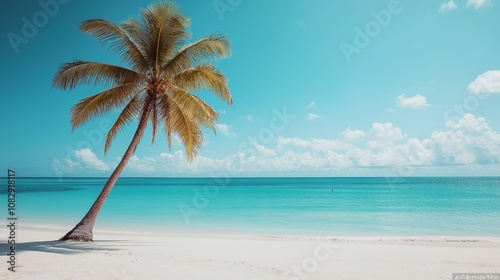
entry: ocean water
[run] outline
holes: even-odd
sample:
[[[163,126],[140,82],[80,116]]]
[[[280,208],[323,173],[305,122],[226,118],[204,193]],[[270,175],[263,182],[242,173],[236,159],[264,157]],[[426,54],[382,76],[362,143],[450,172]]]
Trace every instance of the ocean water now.
[[[161,178],[120,178],[100,213],[96,225],[98,229],[116,229],[138,232],[147,231],[234,234],[305,235],[328,236],[443,236],[500,237],[500,177],[432,178],[401,178],[395,181],[384,178]],[[69,228],[82,218],[104,185],[107,178],[17,178],[17,199],[16,214],[20,231],[23,225],[38,224]],[[6,187],[0,191],[0,217],[5,221],[7,210]]]

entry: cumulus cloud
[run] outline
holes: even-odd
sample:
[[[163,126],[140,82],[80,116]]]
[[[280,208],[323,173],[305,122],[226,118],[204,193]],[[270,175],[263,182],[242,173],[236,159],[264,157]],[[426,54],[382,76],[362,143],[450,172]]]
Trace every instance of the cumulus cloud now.
[[[148,174],[154,173],[156,170],[155,164],[156,165],[160,162],[154,157],[144,157],[140,158],[134,155],[129,161],[127,165],[127,168],[132,169],[141,173]]]
[[[294,147],[302,149],[309,149],[315,151],[321,151],[326,152],[324,151],[341,150],[346,149],[350,144],[344,142],[337,139],[318,139],[314,138],[305,140],[306,139],[294,138],[289,138],[279,137],[276,141],[278,150],[282,150],[286,146],[290,147]]]
[[[80,162],[71,160],[71,158],[66,158],[64,162],[65,162],[67,166],[71,169],[77,169],[81,167],[81,166]],[[61,162],[59,161],[57,160],[57,162]]]
[[[438,11],[440,12],[438,13],[443,13],[458,9],[458,6],[455,4],[454,0],[451,0],[447,2],[441,4]]]
[[[398,106],[400,107],[407,108],[411,108],[416,109],[428,106],[430,106],[431,105],[427,103],[427,98],[419,94],[413,97],[407,97],[406,98],[404,94],[399,95],[396,100]]]
[[[342,132],[342,135],[345,140],[349,142],[357,142],[364,138],[366,135],[366,133],[364,131],[360,130],[352,130],[349,126],[347,129]]]
[[[277,153],[272,149],[268,148],[263,145],[259,144],[258,142],[254,142],[253,145],[256,150],[257,150],[258,154],[265,156],[273,156]]]
[[[484,118],[476,116],[472,114],[465,114],[461,119],[455,122],[450,121],[446,123],[445,130],[433,132],[430,138],[436,144],[437,154],[440,158],[441,163],[448,164],[471,164],[476,163],[480,164],[489,163],[499,163],[500,161],[500,134],[492,130]]]
[[[109,166],[101,160],[97,158],[97,157],[90,149],[86,148],[83,149],[75,151],[75,155],[77,159],[78,159],[88,168],[96,170],[105,171],[109,170]],[[75,163],[72,164],[75,165]]]
[[[294,137],[295,138],[288,138],[280,137],[276,140],[278,147],[280,147],[288,145],[293,145],[302,148],[306,148],[310,145],[309,144],[306,140]]]
[[[215,158],[210,158],[199,154],[192,162],[188,162],[184,152],[179,150],[169,153],[162,153],[158,156],[152,157],[138,157],[134,156],[130,161],[126,168],[127,173],[128,172],[143,174],[191,174],[215,174],[223,171],[225,176],[227,172],[234,174],[243,171],[240,167],[240,163],[243,159],[245,155],[242,153],[235,153],[221,159]]]
[[[262,174],[269,172],[341,172],[354,169],[370,170],[408,166],[423,168],[445,166],[472,166],[488,164],[500,164],[500,134],[492,129],[485,118],[466,113],[460,120],[447,122],[426,137],[421,138],[407,137],[401,129],[391,123],[373,123],[368,131],[347,128],[336,138],[315,138],[305,139],[297,137],[279,137],[272,141],[264,143],[256,141],[251,142],[243,149],[239,149],[225,156],[215,158],[200,154],[190,163],[186,160],[185,153],[181,150],[161,154],[157,156],[143,157],[133,156],[125,170],[131,174],[159,174],[163,175],[190,174],[233,176],[248,173]],[[75,152],[76,157],[68,163],[73,169],[92,168],[96,170],[107,170],[109,165],[101,161],[88,148]],[[61,164],[65,161],[55,159],[55,163]]]
[[[474,7],[472,8],[479,9],[485,7],[489,7],[493,5],[492,0],[468,0],[466,6],[469,7]]]
[[[400,128],[396,127],[391,123],[387,122],[388,123],[375,123],[373,124],[369,133],[373,140],[384,140],[389,142],[393,142],[401,139],[403,136],[402,132]]]
[[[309,121],[313,121],[321,118],[322,117],[318,115],[313,113],[309,113],[307,117],[308,122]]]
[[[495,70],[491,71],[488,71],[480,75],[472,82],[468,86],[468,90],[471,94],[492,93],[500,93],[500,70]]]
[[[248,114],[246,118],[248,120],[246,121],[253,122],[254,119],[252,115],[250,114]]]

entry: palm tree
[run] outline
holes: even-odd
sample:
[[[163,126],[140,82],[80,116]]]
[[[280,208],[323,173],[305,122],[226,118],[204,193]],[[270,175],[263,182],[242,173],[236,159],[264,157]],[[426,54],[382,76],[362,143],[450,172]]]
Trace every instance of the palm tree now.
[[[191,161],[204,141],[201,127],[209,127],[215,132],[215,123],[218,117],[217,111],[191,92],[201,90],[210,90],[225,102],[232,104],[232,97],[227,85],[227,79],[219,70],[210,64],[210,60],[230,56],[229,41],[222,35],[214,34],[190,44],[184,42],[189,36],[187,29],[190,20],[180,14],[178,5],[167,2],[160,2],[141,10],[140,16],[117,25],[102,19],[85,20],[80,26],[80,30],[90,34],[121,56],[126,67],[95,62],[77,61],[63,64],[53,79],[54,87],[70,90],[81,84],[102,85],[110,88],[95,95],[83,99],[71,109],[71,124],[74,129],[91,119],[106,113],[115,108],[122,108],[117,120],[108,132],[104,149],[106,153],[118,131],[134,119],[138,119],[138,126],[132,139],[121,160],[107,181],[98,197],[81,221],[60,240],[93,241],[93,228],[98,214],[119,176],[135,151],[148,123],[152,124],[152,138],[154,142],[158,126],[163,127],[168,139],[169,149],[173,133],[178,135],[186,149],[187,159]]]

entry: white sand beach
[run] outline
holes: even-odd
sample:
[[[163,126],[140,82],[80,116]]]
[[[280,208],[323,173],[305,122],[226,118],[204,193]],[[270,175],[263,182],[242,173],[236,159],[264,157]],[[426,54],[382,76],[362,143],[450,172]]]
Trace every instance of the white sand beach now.
[[[17,240],[16,255],[17,268],[14,273],[7,270],[5,239],[2,239],[2,268],[0,279],[179,279],[242,279],[390,279],[452,279],[452,273],[471,273],[475,272],[500,273],[500,241],[495,239],[397,238],[317,238],[274,236],[214,235],[196,235],[107,232],[95,231],[95,243],[77,243],[52,241],[61,236],[62,231],[46,228],[19,229]]]

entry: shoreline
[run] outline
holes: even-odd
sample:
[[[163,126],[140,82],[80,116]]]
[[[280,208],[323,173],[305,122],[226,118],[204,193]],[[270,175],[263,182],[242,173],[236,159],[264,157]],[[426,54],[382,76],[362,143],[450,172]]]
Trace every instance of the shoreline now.
[[[348,242],[449,242],[495,242],[500,243],[500,237],[492,236],[472,236],[464,235],[460,236],[450,235],[431,235],[427,236],[409,235],[400,236],[380,235],[324,235],[320,234],[316,235],[306,234],[266,234],[244,233],[222,233],[211,230],[192,232],[194,231],[185,231],[172,229],[163,231],[153,231],[155,230],[140,231],[128,230],[123,227],[114,227],[98,228],[94,230],[94,238],[97,242],[100,236],[140,236],[163,237],[188,237],[192,238],[203,237],[226,238],[232,239],[237,238],[263,238],[274,239],[297,240],[326,240]],[[60,225],[47,225],[28,223],[21,226],[17,231],[22,233],[24,231],[31,232],[35,231],[38,232],[59,234],[62,236],[71,228]],[[7,239],[2,236],[0,242],[5,242]]]
[[[494,273],[500,271],[500,240],[488,240],[473,238],[460,239],[434,238],[383,238],[375,237],[365,238],[305,237],[290,236],[215,234],[199,233],[189,234],[166,232],[156,233],[96,230],[95,242],[87,243],[54,241],[63,235],[60,227],[26,225],[18,229],[16,244],[17,265],[15,274],[9,271],[4,263],[0,275],[1,279],[82,279],[83,274],[88,279],[209,279],[239,279],[243,280],[264,279],[290,280],[307,279],[451,279],[452,273]],[[4,245],[1,253],[5,259]]]

